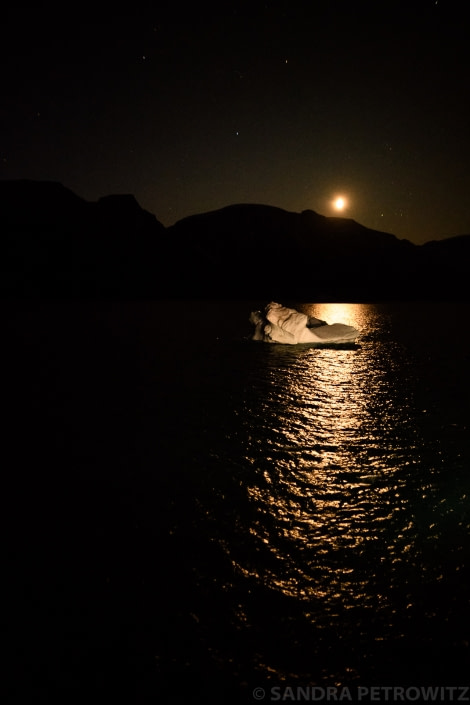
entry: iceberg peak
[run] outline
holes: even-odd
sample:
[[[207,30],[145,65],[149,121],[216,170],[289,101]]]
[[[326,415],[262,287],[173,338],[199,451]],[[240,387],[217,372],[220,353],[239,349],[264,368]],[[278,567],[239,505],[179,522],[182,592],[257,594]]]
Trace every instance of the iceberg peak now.
[[[252,339],[258,341],[289,344],[310,343],[324,344],[329,343],[349,343],[355,341],[359,333],[354,327],[339,323],[329,325],[325,322],[302,313],[294,309],[285,307],[278,303],[270,302],[263,311],[255,311],[250,314],[250,321],[255,327]]]

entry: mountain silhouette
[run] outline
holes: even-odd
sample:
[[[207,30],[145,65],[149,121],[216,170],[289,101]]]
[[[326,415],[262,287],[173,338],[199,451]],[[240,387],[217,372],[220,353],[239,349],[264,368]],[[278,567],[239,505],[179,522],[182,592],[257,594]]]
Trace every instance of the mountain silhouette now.
[[[0,226],[2,234],[1,283],[0,290],[3,297],[33,297],[222,298],[327,301],[355,301],[466,298],[466,272],[470,246],[470,235],[463,235],[419,246],[388,233],[372,230],[350,219],[322,216],[310,210],[294,213],[276,207],[254,204],[233,205],[210,212],[187,217],[166,228],[150,213],[142,209],[132,195],[112,195],[88,203],[58,182],[0,181]]]
[[[325,217],[312,211],[305,211],[299,214],[268,206],[258,205],[234,205],[212,212],[185,218],[168,229],[171,242],[177,242],[180,248],[193,255],[189,259],[193,270],[196,262],[203,279],[211,285],[216,275],[216,286],[224,287],[232,295],[243,295],[243,281],[250,295],[272,298],[292,297],[291,292],[297,297],[316,300],[321,299],[390,297],[396,282],[397,271],[409,275],[414,264],[415,246],[390,234],[371,230],[349,219]]]
[[[165,228],[154,216],[140,208],[133,196],[107,196],[92,204],[83,200],[59,183],[20,180],[0,182],[0,226],[2,234],[3,254],[0,265],[1,289],[3,294],[18,296],[95,296],[148,295],[146,287],[152,276],[151,262],[159,261],[158,252],[160,241],[164,240]]]

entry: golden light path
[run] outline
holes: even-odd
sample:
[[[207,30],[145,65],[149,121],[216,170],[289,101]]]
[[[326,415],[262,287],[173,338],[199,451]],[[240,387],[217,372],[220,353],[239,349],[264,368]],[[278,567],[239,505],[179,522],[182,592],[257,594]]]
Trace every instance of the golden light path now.
[[[329,324],[340,322],[352,326],[361,331],[364,331],[370,323],[370,306],[366,304],[338,303],[321,303],[323,304],[305,305],[301,308],[302,312],[310,316],[314,316],[325,321]]]
[[[404,510],[396,494],[406,462],[403,448],[396,442],[394,429],[406,423],[408,408],[394,405],[393,388],[390,384],[390,361],[378,357],[364,335],[362,345],[348,348],[307,348],[291,349],[287,346],[275,346],[267,351],[272,364],[256,407],[249,410],[260,420],[255,443],[248,445],[246,459],[255,470],[254,481],[246,488],[256,510],[249,532],[258,550],[271,555],[260,572],[258,563],[241,565],[234,560],[234,567],[289,595],[307,600],[323,600],[326,613],[359,605],[374,609],[382,607],[383,596],[364,589],[370,577],[365,569],[371,545],[389,543],[384,530]],[[363,304],[335,303],[298,306],[303,312],[331,323],[339,322],[351,325],[365,332],[374,326],[375,310],[373,305]],[[408,543],[406,535],[398,531],[393,544],[386,548],[391,561],[397,560]],[[265,453],[259,454],[259,438],[264,438]]]

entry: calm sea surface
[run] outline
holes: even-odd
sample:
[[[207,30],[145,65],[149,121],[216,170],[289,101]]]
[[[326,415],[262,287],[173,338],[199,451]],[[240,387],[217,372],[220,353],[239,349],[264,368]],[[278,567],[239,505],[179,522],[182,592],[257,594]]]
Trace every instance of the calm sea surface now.
[[[469,304],[404,303],[394,304],[297,304],[303,311],[329,322],[352,324],[361,331],[356,345],[335,347],[287,346],[251,342],[247,319],[257,302],[159,302],[116,304],[23,304],[6,312],[12,355],[5,374],[8,447],[13,457],[4,473],[9,601],[7,630],[16,701],[47,702],[51,691],[67,694],[67,703],[125,694],[127,703],[255,702],[253,689],[264,687],[268,703],[272,687],[325,686],[464,686],[469,682],[470,392]]]

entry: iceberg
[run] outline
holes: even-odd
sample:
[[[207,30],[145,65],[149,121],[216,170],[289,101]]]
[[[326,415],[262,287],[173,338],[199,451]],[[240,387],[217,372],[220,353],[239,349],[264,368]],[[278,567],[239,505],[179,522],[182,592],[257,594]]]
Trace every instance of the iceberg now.
[[[329,325],[325,322],[274,302],[270,302],[263,311],[253,311],[250,315],[250,321],[255,329],[251,340],[273,343],[295,344],[306,343],[326,344],[331,343],[349,343],[354,342],[359,334],[358,330],[351,326],[339,323]]]

